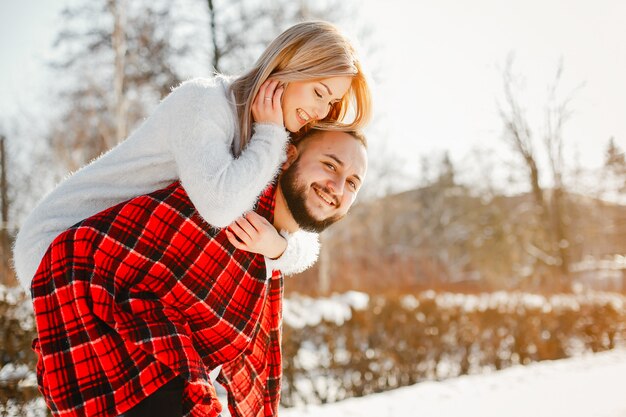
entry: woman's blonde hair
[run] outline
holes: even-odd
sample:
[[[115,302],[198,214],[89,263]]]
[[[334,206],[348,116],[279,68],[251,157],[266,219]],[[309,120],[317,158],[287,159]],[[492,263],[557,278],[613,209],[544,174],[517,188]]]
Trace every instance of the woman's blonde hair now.
[[[348,76],[352,78],[351,87],[341,100],[333,104],[327,116],[313,125],[307,125],[298,132],[298,137],[312,127],[328,130],[359,130],[369,121],[371,114],[371,95],[367,80],[355,50],[350,41],[332,24],[322,21],[310,21],[294,25],[278,36],[266,49],[250,71],[234,80],[231,86],[237,104],[239,125],[241,134],[240,151],[245,148],[252,134],[252,104],[263,82],[270,78],[275,79],[284,84],[294,81],[307,81],[338,76]],[[341,123],[350,108],[351,103],[354,108],[354,120],[347,124]]]

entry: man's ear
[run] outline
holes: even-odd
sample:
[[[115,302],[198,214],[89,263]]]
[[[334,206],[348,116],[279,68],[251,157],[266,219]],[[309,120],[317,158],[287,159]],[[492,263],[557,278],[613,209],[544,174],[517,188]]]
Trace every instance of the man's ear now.
[[[286,169],[294,163],[298,156],[298,150],[296,146],[290,143],[287,146],[286,152],[287,154],[287,158],[285,162],[284,162],[282,166],[282,170]]]

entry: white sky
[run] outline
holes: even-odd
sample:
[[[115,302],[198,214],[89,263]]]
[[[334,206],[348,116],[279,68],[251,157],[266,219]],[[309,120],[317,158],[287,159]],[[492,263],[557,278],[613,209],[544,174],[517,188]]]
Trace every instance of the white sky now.
[[[570,106],[574,113],[564,129],[566,143],[571,144],[568,159],[573,163],[576,152],[581,163],[587,167],[600,166],[608,138],[613,135],[623,150],[626,143],[626,1],[541,0],[508,1],[494,0],[447,0],[429,1],[389,0],[382,9],[377,3],[365,2],[369,15],[375,18],[374,28],[380,33],[386,71],[379,86],[377,103],[379,113],[384,113],[384,130],[393,148],[406,148],[405,156],[416,152],[437,155],[435,151],[452,150],[453,159],[459,160],[473,147],[502,149],[501,128],[495,99],[503,93],[501,71],[510,52],[515,54],[514,71],[526,78],[527,105],[533,125],[539,134],[543,125],[542,114],[547,87],[554,77],[559,59],[563,59],[564,71],[561,87],[563,97],[584,84],[574,95]]]
[[[56,33],[55,23],[58,23],[58,16],[64,2],[56,0],[49,1],[37,0],[3,0],[0,4],[0,48],[2,59],[0,59],[0,113],[1,121],[6,123],[5,117],[12,117],[21,108],[29,108],[39,98],[37,93],[45,84],[46,70],[45,58],[48,54]]]
[[[419,155],[425,154],[437,159],[443,150],[449,150],[454,161],[462,161],[472,148],[494,149],[506,161],[500,136],[501,125],[496,108],[496,99],[502,92],[501,70],[510,51],[515,53],[515,72],[526,77],[527,105],[538,134],[542,125],[541,115],[547,86],[553,78],[559,59],[563,58],[564,72],[561,88],[563,95],[584,84],[575,94],[571,106],[574,112],[565,129],[565,137],[570,149],[568,156],[570,164],[577,157],[585,167],[599,167],[609,137],[614,136],[617,144],[626,149],[626,2],[619,0],[389,0],[385,2],[362,0],[364,26],[371,27],[377,51],[372,57],[372,67],[380,68],[376,93],[376,116],[370,134],[372,141],[381,143],[407,164],[408,171],[416,174]],[[58,12],[68,0],[5,0],[0,3],[0,121],[24,108],[45,112],[41,93],[51,81],[47,79],[44,61],[50,51],[59,20]]]

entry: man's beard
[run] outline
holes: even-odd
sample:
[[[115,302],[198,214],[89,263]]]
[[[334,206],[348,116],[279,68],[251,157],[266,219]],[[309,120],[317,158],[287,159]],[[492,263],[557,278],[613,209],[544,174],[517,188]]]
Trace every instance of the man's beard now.
[[[337,215],[321,220],[315,218],[306,206],[306,186],[301,182],[298,173],[298,159],[290,166],[284,170],[280,178],[280,186],[288,208],[292,216],[301,229],[312,232],[319,233],[334,223],[341,219],[345,215]],[[329,194],[332,194],[327,190],[323,190]]]

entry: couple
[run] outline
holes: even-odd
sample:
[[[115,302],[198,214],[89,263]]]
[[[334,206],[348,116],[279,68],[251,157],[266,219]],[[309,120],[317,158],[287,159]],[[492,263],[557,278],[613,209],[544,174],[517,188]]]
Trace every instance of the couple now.
[[[366,172],[366,141],[359,131],[371,115],[369,89],[352,45],[334,26],[324,22],[305,22],[288,29],[270,44],[251,71],[235,79],[220,76],[183,83],[167,97],[137,131],[117,147],[68,178],[39,204],[20,230],[15,247],[16,270],[21,283],[31,289],[38,335],[32,346],[38,355],[37,372],[39,387],[54,416],[217,416],[222,411],[211,380],[215,373],[228,392],[232,416],[273,416],[277,414],[281,375],[282,274],[305,270],[317,258],[317,233],[344,216],[353,203]],[[352,124],[342,123],[348,111],[355,115]]]

